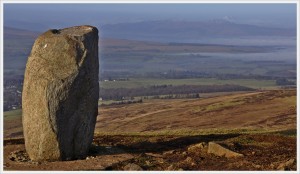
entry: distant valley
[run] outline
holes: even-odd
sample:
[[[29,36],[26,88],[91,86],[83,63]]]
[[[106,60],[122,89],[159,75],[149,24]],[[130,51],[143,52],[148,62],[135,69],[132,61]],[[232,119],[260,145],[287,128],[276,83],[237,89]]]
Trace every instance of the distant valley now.
[[[203,67],[201,68],[201,64],[207,60],[211,62],[222,62],[222,65],[226,67],[226,64],[231,65],[230,61],[240,62],[241,61],[261,61],[270,60],[263,57],[271,57],[271,61],[279,61],[288,62],[289,66],[295,63],[294,54],[295,49],[294,47],[283,45],[266,45],[262,46],[253,44],[248,46],[228,44],[189,43],[171,42],[164,43],[153,41],[142,41],[113,38],[109,38],[110,35],[108,31],[113,32],[122,27],[122,25],[129,26],[129,24],[119,24],[119,27],[116,23],[115,29],[110,30],[111,26],[104,26],[100,43],[100,47],[101,71],[128,71],[142,73],[144,73],[139,71],[139,68],[148,72],[151,71],[155,71],[164,72],[170,70],[178,70],[183,71],[187,70],[200,71],[204,71]],[[8,27],[4,27],[4,65],[5,77],[13,75],[22,75],[24,71],[25,65],[35,38],[41,33],[27,30],[19,29]],[[200,68],[192,68],[196,64],[200,65]],[[223,64],[223,59],[226,58],[227,63]],[[163,63],[164,65],[163,69],[159,68]],[[155,38],[160,38],[157,34]],[[150,21],[149,24],[154,25]]]
[[[100,27],[100,43],[99,48],[100,58],[100,90],[102,92],[100,97],[107,100],[134,99],[134,102],[139,101],[141,97],[158,98],[188,98],[197,96],[199,92],[207,91],[206,88],[212,88],[214,92],[222,92],[261,89],[270,89],[288,85],[294,85],[296,77],[296,49],[294,43],[293,36],[285,36],[284,32],[291,32],[285,29],[270,31],[270,35],[282,35],[280,40],[277,36],[269,36],[261,41],[256,35],[252,33],[253,37],[252,40],[244,39],[239,40],[239,36],[232,36],[232,39],[228,38],[219,43],[217,39],[221,39],[221,35],[217,34],[210,37],[214,42],[207,42],[201,39],[196,42],[187,42],[176,37],[175,39],[162,42],[159,41],[162,37],[155,31],[154,26],[168,28],[173,26],[175,31],[171,33],[180,36],[181,28],[174,25],[181,23],[173,22],[168,26],[163,23],[151,22],[145,22],[150,25],[145,30],[141,30],[142,25],[134,24],[118,24]],[[5,110],[9,110],[21,107],[21,100],[23,76],[27,60],[35,39],[41,33],[27,30],[8,27],[4,27],[4,86]],[[121,36],[126,36],[126,33],[119,37],[111,33],[115,32],[120,33],[128,31],[134,32],[136,27],[129,27],[134,25],[142,32],[156,35],[151,37],[152,39],[132,37],[125,39]],[[200,24],[195,22],[193,27],[191,22],[183,26],[182,31],[189,29],[185,27],[192,26],[189,31],[193,31],[194,27],[201,29]],[[222,21],[215,21],[210,25],[232,25],[231,23]],[[233,39],[238,39],[235,44],[230,44]],[[103,103],[115,103],[115,101],[103,101]],[[166,32],[166,29],[158,28],[159,31]],[[248,44],[242,44],[243,40],[249,42]],[[187,88],[188,85],[188,90],[180,91]],[[202,37],[201,32],[197,33]],[[140,32],[136,32],[137,37]],[[227,85],[231,85],[229,90]],[[131,89],[121,89],[127,87]],[[117,31],[122,28],[125,30]],[[167,32],[165,36],[169,36]],[[244,33],[246,35],[246,29]]]

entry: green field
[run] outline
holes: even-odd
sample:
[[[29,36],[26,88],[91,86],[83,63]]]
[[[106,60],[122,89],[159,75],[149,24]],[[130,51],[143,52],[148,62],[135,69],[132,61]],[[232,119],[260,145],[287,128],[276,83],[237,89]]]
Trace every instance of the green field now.
[[[141,78],[133,78],[128,81],[101,81],[100,83],[100,87],[103,88],[133,88],[150,86],[155,85],[175,85],[173,86],[180,85],[219,85],[230,84],[239,85],[243,86],[257,89],[261,88],[264,89],[268,89],[276,87],[276,83],[275,80],[266,80],[244,79],[222,80],[221,80],[213,78],[203,78],[181,79],[161,79]]]
[[[16,118],[21,116],[22,114],[22,110],[20,109],[16,109],[18,110],[15,110],[4,112],[4,120],[11,120],[16,119]]]

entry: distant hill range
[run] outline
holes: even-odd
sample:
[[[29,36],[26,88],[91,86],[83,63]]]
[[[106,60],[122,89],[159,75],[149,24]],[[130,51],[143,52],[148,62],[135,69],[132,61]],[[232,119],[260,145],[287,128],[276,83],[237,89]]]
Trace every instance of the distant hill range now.
[[[9,27],[4,26],[4,40],[9,39],[35,39],[39,34],[39,32],[36,32],[23,29],[20,29]]]
[[[227,20],[221,19],[214,19],[216,20],[202,21],[182,21],[168,20],[148,21],[144,21],[132,23],[123,23],[102,25],[100,22],[98,25],[102,36],[109,38],[117,38],[135,40],[146,40],[155,41],[178,42],[190,40],[195,40],[209,38],[235,38],[244,37],[275,36],[279,37],[283,36],[294,37],[296,36],[296,29],[281,28],[269,27],[258,26],[254,25],[242,24],[235,23]],[[18,28],[33,31],[38,31],[42,32],[53,27],[49,26],[39,27],[35,25],[23,23],[18,24],[18,23],[7,22],[3,25],[13,28]]]
[[[227,72],[236,72],[231,69],[235,66],[244,66],[235,70],[242,73],[256,72],[255,67],[265,69],[262,71],[273,75],[277,73],[280,75],[286,73],[294,78],[295,74],[296,47],[294,42],[293,50],[284,44],[284,38],[280,37],[276,39],[268,38],[259,39],[246,45],[235,43],[234,44],[221,42],[209,43],[202,41],[205,39],[199,39],[200,42],[189,42],[171,41],[165,40],[165,43],[159,42],[155,40],[149,41],[134,39],[109,38],[106,34],[104,29],[100,29],[100,54],[102,70],[117,71],[139,72],[152,71],[162,71],[176,69],[193,71],[216,72],[230,70]],[[23,76],[26,62],[34,41],[41,32],[34,32],[26,30],[7,27],[4,27],[4,72],[5,78],[14,78],[19,75]],[[261,64],[261,61],[268,61],[276,61],[274,60],[286,61],[293,64],[291,68],[291,64],[269,64],[272,66],[268,68],[269,63]],[[244,53],[269,53],[270,56],[248,55]],[[249,61],[253,60],[260,60],[254,65],[243,64],[243,61]],[[242,53],[238,58],[240,61],[236,61],[236,54],[229,55],[226,53]],[[265,40],[274,45],[258,45]],[[291,43],[295,41],[295,37],[287,37],[288,40],[292,40]],[[247,42],[256,37],[243,38]],[[217,54],[215,60],[209,53]],[[232,40],[236,37],[230,37],[226,40]],[[153,38],[160,38],[153,35]],[[250,67],[249,70],[244,67]],[[207,62],[212,66],[208,66]],[[216,68],[217,64],[220,68]],[[223,53],[225,53],[222,58]]]
[[[214,20],[202,22],[175,21],[169,20],[165,20],[163,21],[147,21],[132,23],[125,23],[105,25],[99,29],[102,31],[103,36],[107,37],[118,38],[145,40],[153,40],[154,37],[159,38],[162,40],[176,40],[185,39],[183,40],[191,39],[216,38],[228,38],[247,37],[270,36],[296,36],[296,29],[276,28],[257,26],[254,25],[240,24],[235,23],[224,20]]]

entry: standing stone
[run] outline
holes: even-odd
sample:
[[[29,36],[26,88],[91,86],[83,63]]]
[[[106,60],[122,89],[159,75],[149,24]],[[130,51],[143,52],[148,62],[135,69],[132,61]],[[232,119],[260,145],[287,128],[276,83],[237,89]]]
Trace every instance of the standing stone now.
[[[99,88],[98,81],[99,66],[98,53],[98,32],[97,28],[90,26],[79,26],[58,30],[50,30],[44,33],[36,39],[27,62],[24,81],[22,101],[23,117],[22,117],[26,150],[31,160],[38,161],[46,161],[65,160],[83,158],[87,155],[89,148],[92,143],[98,109]]]

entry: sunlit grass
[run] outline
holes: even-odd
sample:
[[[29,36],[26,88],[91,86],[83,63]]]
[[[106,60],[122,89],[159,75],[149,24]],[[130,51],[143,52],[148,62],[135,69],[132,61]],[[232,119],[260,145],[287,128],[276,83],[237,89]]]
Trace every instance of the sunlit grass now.
[[[271,87],[276,87],[276,83],[275,80],[267,80],[245,79],[222,80],[213,78],[202,78],[180,79],[164,79],[142,78],[133,78],[128,81],[104,81],[100,82],[100,87],[103,88],[131,88],[144,87],[156,85],[171,85],[175,86],[182,85],[224,85],[226,84],[239,85],[252,88],[257,88],[255,89],[262,88],[267,89]]]
[[[22,110],[20,109],[16,109],[18,110],[15,110],[4,112],[4,115],[3,113],[5,121],[6,119],[9,120],[9,119],[12,120],[18,118],[16,117],[21,117],[22,115]]]
[[[292,136],[296,136],[296,130],[294,129],[205,129],[201,130],[201,129],[197,130],[181,129],[174,129],[172,130],[167,130],[143,132],[96,132],[95,131],[94,136],[190,136],[205,135],[209,135],[216,134],[220,135],[225,134],[223,135],[230,134],[264,134],[268,133],[282,135],[287,136],[285,135]]]

